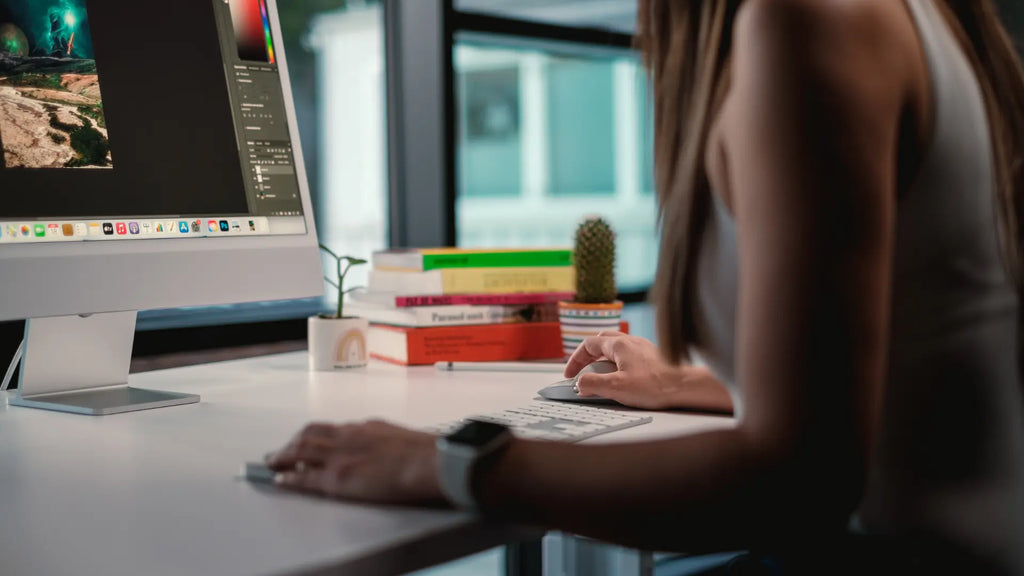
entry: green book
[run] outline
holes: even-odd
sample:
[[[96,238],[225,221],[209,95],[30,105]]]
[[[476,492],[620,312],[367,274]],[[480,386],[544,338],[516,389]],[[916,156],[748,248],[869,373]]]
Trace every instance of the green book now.
[[[373,254],[373,268],[381,270],[424,271],[440,269],[471,268],[566,267],[573,265],[573,251],[567,248],[526,249],[471,249],[435,248],[433,249],[412,249],[380,251]]]

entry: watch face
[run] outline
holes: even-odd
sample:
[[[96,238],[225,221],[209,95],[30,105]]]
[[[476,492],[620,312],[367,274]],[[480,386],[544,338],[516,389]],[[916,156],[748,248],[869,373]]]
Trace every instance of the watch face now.
[[[470,420],[462,427],[448,436],[447,440],[454,443],[465,444],[472,446],[484,446],[491,442],[498,437],[507,432],[507,428],[499,424]]]

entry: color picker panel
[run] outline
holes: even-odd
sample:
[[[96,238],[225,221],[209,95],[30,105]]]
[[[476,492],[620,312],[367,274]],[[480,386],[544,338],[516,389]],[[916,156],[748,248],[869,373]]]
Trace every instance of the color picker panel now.
[[[239,58],[244,61],[265,62],[274,63],[273,50],[270,36],[269,21],[264,0],[230,0],[230,9]]]

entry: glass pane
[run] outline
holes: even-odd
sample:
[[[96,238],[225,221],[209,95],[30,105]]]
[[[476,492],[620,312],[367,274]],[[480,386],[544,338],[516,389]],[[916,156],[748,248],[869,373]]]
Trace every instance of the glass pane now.
[[[473,43],[458,41],[455,50],[459,128],[456,216],[458,246],[471,247],[570,245],[577,224],[585,215],[600,214],[611,222],[618,235],[617,278],[621,291],[645,290],[653,279],[657,250],[656,209],[650,172],[650,125],[644,75],[633,52],[558,53],[516,45],[486,44],[474,39]]]
[[[386,179],[383,20],[379,2],[348,2],[344,0],[312,0],[300,2],[280,1],[278,7],[300,138],[320,242],[340,253],[364,257],[386,245]],[[239,322],[256,322],[310,316],[330,307],[337,301],[329,286],[325,298],[140,312],[138,326],[142,330]],[[345,279],[348,286],[364,285],[368,271],[357,268]]]
[[[463,105],[459,107],[459,157],[458,186],[467,196],[505,196],[519,194],[521,182],[520,83],[518,63],[512,58],[506,67],[495,66],[475,71],[470,65],[460,71],[458,78]]]
[[[315,87],[315,113],[309,120],[317,126],[311,152],[316,158],[316,177],[315,204],[318,236],[321,242],[336,252],[369,259],[371,252],[387,247],[388,225],[387,214],[386,91],[383,12],[380,2],[350,2],[348,8],[311,14],[303,44],[314,65],[311,75],[303,80]],[[348,287],[365,285],[368,271],[366,266],[356,268],[345,278]],[[318,2],[281,2],[294,10],[301,10]],[[328,286],[327,302],[334,305],[338,300]],[[293,84],[302,80],[293,77]]]
[[[655,191],[654,164],[654,138],[653,105],[649,82],[645,76],[639,83],[638,91],[640,95],[638,109],[641,132],[640,144],[641,148],[641,171],[642,175],[641,192],[645,194],[653,195]]]
[[[550,158],[551,195],[615,195],[615,172],[613,68],[609,62],[559,58],[549,62],[547,68],[547,133]]]

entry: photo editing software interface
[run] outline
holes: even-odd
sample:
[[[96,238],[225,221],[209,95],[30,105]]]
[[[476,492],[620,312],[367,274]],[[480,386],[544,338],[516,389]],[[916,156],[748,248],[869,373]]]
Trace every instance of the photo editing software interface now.
[[[155,18],[143,15],[136,0],[0,0],[0,244],[306,233],[299,183],[288,124],[285,100],[266,0],[188,0]]]

